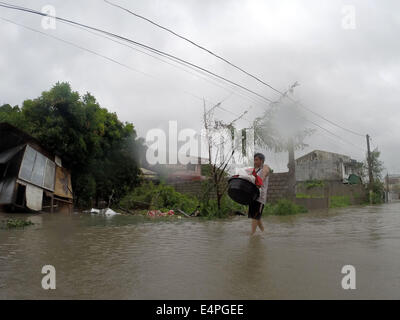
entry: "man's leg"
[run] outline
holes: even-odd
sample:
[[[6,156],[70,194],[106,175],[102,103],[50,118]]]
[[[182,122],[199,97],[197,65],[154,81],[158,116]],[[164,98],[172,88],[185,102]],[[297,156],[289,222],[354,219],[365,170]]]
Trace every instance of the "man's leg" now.
[[[264,230],[264,226],[263,226],[261,218],[258,220],[258,225],[259,229],[263,232]]]
[[[254,219],[250,219],[252,220],[251,231],[251,235],[254,235],[255,234],[258,223],[258,220]]]
[[[258,219],[257,224],[259,228],[263,233],[264,229],[264,226],[263,226],[261,218],[262,218],[262,213],[264,206],[263,204],[259,203],[258,206]]]

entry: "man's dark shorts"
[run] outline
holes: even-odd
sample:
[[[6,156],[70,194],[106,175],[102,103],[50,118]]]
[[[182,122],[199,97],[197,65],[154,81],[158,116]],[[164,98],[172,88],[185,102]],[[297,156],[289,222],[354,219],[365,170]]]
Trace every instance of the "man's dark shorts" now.
[[[257,220],[261,219],[263,208],[264,210],[264,204],[261,203],[257,201],[254,201],[249,205],[248,218],[256,219]]]

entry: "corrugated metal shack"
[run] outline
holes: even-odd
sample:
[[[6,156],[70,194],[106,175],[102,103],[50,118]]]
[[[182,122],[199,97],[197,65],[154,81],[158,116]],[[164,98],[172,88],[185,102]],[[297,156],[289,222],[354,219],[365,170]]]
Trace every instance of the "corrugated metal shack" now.
[[[28,209],[34,211],[43,211],[66,210],[71,211],[73,207],[73,197],[70,172],[62,166],[62,160],[56,155],[49,152],[42,147],[37,140],[24,132],[7,123],[0,123],[0,206],[11,211],[18,211],[22,209]]]

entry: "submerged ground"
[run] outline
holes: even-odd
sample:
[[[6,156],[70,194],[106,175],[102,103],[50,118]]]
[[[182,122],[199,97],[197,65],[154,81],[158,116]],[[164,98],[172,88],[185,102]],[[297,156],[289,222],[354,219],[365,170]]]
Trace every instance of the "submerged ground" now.
[[[375,206],[351,207],[284,217],[270,216],[264,218],[266,230],[263,235],[249,237],[249,222],[245,216],[219,221],[200,221],[195,218],[176,220],[172,222],[157,221],[131,216],[115,216],[110,218],[87,214],[44,214],[28,217],[36,224],[22,229],[0,230],[0,299],[93,299],[311,299],[400,298],[400,202]],[[344,265],[353,265],[356,269],[356,290],[343,290],[341,285],[342,277],[341,270]],[[53,265],[56,269],[56,290],[44,290],[41,286],[42,275],[41,270],[44,265]],[[0,214],[0,219],[27,216]]]

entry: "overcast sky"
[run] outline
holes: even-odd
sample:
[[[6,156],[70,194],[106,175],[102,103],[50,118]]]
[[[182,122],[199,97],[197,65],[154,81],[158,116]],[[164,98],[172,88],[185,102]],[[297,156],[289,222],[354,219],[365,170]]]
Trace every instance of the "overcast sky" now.
[[[347,128],[363,134],[370,133],[373,147],[378,147],[386,168],[392,173],[400,173],[400,104],[399,86],[400,82],[400,2],[395,0],[374,1],[268,0],[149,0],[143,1],[112,0],[117,3],[158,22],[216,52],[282,91],[297,80],[301,85],[295,89],[295,97],[310,109]],[[169,120],[177,120],[180,129],[191,128],[200,131],[204,97],[210,107],[213,102],[224,101],[222,107],[236,114],[248,109],[246,120],[239,121],[238,126],[245,127],[268,106],[258,98],[226,85],[216,84],[141,53],[73,27],[58,22],[55,30],[41,28],[41,17],[0,7],[0,16],[71,42],[126,64],[137,71],[133,71],[67,44],[0,20],[0,103],[21,104],[23,100],[36,97],[59,81],[68,81],[73,89],[81,93],[91,92],[102,106],[117,114],[121,120],[133,122],[140,136],[146,136],[147,131],[153,128],[167,129]],[[46,5],[54,5],[57,15],[117,33],[193,62],[252,89],[273,100],[278,99],[278,94],[212,56],[158,28],[99,0],[48,0],[26,1],[21,0],[8,2],[40,10]],[[314,149],[319,149],[346,154],[358,160],[363,160],[366,147],[366,139],[340,129],[304,110],[302,115],[351,143],[347,143],[309,123],[308,127],[317,129],[315,134],[306,141],[311,147],[296,152],[296,158]],[[277,171],[286,171],[287,155],[268,152],[266,161]],[[230,113],[219,109],[215,115],[228,122],[236,117]],[[355,26],[348,18],[350,4],[355,10]]]

